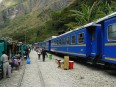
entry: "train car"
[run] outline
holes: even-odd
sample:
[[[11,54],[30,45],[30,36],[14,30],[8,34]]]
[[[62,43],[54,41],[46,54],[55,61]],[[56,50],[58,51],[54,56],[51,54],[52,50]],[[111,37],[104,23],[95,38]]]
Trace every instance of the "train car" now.
[[[44,44],[43,48],[44,47],[46,51],[51,51],[51,41],[52,39],[58,37],[56,36],[51,36],[53,37],[47,38],[48,39],[44,40],[43,46]]]
[[[78,56],[84,58],[90,59],[94,62],[104,61],[105,63],[116,64],[116,51],[115,53],[116,47],[116,12],[94,22],[88,24],[72,31],[70,31],[51,40],[51,51],[57,52],[60,53],[67,54],[73,56]]]
[[[81,27],[65,33],[49,40],[50,41],[46,41],[47,45],[48,44],[46,49],[49,48],[51,52],[54,52],[64,54],[71,56],[81,57],[82,58],[87,60],[85,61],[91,61],[93,65],[94,64],[98,63],[97,64],[101,63],[104,64],[104,62],[107,66],[107,64],[111,64],[115,65],[116,63],[116,44],[116,12],[109,15],[94,22],[88,24]]]
[[[80,57],[86,59],[96,60],[97,57],[98,59],[98,55],[101,55],[101,49],[96,49],[101,47],[100,46],[101,43],[98,43],[102,40],[99,39],[100,35],[99,32],[100,34],[100,29],[99,25],[98,25],[93,22],[91,23],[90,23],[74,30],[68,32],[59,36],[58,37],[51,40],[51,51],[52,51],[64,54],[71,56],[75,56]]]
[[[116,65],[116,12],[113,13],[105,17],[100,19],[95,22],[96,24],[100,24],[101,25],[101,29],[102,37],[101,35],[102,41],[102,47],[101,45],[102,51],[102,59],[105,63],[107,66],[107,64],[111,64]]]

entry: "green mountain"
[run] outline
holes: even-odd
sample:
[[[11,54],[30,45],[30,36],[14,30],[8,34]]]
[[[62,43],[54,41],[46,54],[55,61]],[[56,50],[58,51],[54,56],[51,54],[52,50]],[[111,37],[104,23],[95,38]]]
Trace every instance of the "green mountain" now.
[[[92,21],[94,21],[106,15],[116,11],[116,1],[114,0],[72,0],[3,0],[5,1],[9,1],[10,5],[6,2],[5,7],[4,9],[0,9],[1,11],[0,16],[1,22],[0,29],[0,37],[10,37],[16,40],[24,42],[25,40],[26,39],[28,43],[39,42],[37,41],[42,41],[46,38],[50,37],[51,36],[57,35],[59,34],[83,25]]]

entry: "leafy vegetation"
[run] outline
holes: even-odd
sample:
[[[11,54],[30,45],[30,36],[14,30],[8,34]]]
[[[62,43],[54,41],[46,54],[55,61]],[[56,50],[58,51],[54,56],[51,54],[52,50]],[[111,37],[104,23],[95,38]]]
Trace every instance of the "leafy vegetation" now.
[[[87,0],[89,1],[85,0],[79,0],[75,1],[72,5],[65,9],[60,11],[53,12],[51,18],[51,19],[48,24],[50,26],[48,27],[56,30],[63,30],[67,31],[68,30],[75,29],[75,28],[83,25],[96,20],[102,17],[104,17],[104,16],[116,11],[116,7],[114,5],[116,2],[111,0],[110,1],[106,0]]]
[[[75,0],[75,2],[73,3],[68,7],[64,9],[56,11],[47,10],[40,14],[38,12],[34,11],[31,12],[31,13],[23,15],[14,19],[5,29],[1,29],[1,32],[4,32],[4,36],[10,35],[9,36],[16,40],[22,41],[24,42],[25,40],[25,38],[28,43],[38,42],[36,41],[41,41],[48,37],[58,35],[58,32],[65,32],[71,30],[88,23],[96,20],[104,16],[116,11],[116,6],[115,8],[116,2],[115,0]]]

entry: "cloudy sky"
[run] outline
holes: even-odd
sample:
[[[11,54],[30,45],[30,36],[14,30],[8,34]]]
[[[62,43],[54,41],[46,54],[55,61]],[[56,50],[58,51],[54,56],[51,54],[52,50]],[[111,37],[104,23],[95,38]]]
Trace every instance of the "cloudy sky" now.
[[[2,1],[3,0],[0,0],[0,4]]]

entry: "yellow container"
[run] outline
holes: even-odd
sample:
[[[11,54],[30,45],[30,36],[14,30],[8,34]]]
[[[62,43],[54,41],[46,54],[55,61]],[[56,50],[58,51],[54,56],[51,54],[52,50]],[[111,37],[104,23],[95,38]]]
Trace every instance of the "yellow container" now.
[[[69,69],[69,56],[64,56],[64,69],[67,70]]]

